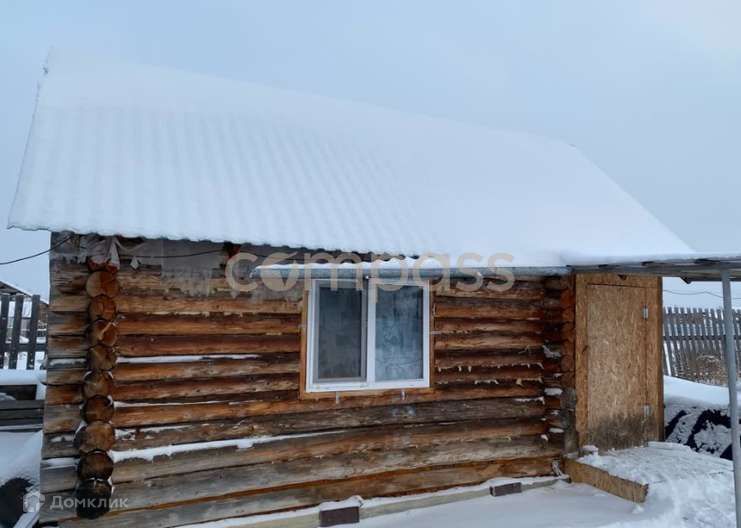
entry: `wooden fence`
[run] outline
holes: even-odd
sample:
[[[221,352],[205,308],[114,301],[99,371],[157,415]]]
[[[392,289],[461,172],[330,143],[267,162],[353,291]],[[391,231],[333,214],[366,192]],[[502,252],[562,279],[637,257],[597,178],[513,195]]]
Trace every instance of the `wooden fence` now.
[[[0,376],[0,431],[31,431],[41,429],[44,401],[39,394],[37,383],[26,383],[17,379],[12,370],[27,370],[41,368],[46,354],[46,305],[42,303],[39,296],[0,294],[0,366],[9,376]],[[30,377],[22,375],[21,380]]]
[[[708,309],[673,307],[666,307],[664,311],[664,355],[663,368],[665,374],[693,381],[721,385],[725,384],[724,340],[725,336],[723,311],[719,309]],[[741,310],[735,310],[734,322],[736,350],[741,352]]]
[[[34,369],[39,361],[43,361],[46,350],[46,335],[45,306],[38,295],[33,296],[0,294],[0,356],[2,360],[1,367],[7,369]]]

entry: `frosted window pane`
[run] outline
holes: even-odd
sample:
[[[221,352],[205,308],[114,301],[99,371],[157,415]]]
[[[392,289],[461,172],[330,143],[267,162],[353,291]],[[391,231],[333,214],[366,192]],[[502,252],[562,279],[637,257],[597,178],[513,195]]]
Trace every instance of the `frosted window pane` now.
[[[363,298],[362,293],[352,288],[340,288],[334,291],[329,287],[320,287],[319,292],[318,328],[317,351],[317,381],[364,378],[363,343],[363,312],[362,308]]]
[[[385,291],[380,286],[377,290],[376,317],[376,359],[375,363],[376,377],[378,381],[423,379],[423,290],[415,286],[404,286],[395,291]]]

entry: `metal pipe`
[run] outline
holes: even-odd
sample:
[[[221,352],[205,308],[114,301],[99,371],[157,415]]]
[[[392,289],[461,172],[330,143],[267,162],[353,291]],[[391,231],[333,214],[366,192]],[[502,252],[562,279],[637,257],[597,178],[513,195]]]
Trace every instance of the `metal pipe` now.
[[[739,435],[739,423],[737,381],[737,368],[734,329],[734,315],[732,303],[730,272],[724,269],[721,274],[723,289],[726,364],[728,381],[731,430],[732,453],[733,459],[735,496],[736,522],[737,528],[741,528],[741,445]]]
[[[501,277],[503,273],[510,272],[516,280],[518,276],[563,276],[571,274],[571,270],[566,267],[516,267],[474,268],[464,269],[455,267],[447,268],[415,268],[408,266],[404,269],[397,267],[380,267],[336,266],[322,265],[311,267],[296,265],[295,267],[285,266],[256,266],[249,276],[253,278],[259,277],[261,273],[265,273],[272,277],[286,278],[292,276],[303,280],[308,274],[311,278],[324,279],[336,277],[340,279],[353,279],[360,275],[364,277],[370,275],[377,278],[386,278],[391,279],[403,277],[418,277],[424,279],[434,279],[446,276],[453,278],[466,278],[471,279],[477,276],[486,278]]]

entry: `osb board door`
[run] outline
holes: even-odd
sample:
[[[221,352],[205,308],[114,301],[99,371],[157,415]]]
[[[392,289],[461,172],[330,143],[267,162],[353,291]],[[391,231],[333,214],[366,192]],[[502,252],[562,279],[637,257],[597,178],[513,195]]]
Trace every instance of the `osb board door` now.
[[[604,448],[641,445],[647,440],[661,440],[663,436],[663,382],[661,366],[662,316],[661,279],[642,276],[620,276],[611,274],[585,273],[576,276],[575,348],[576,426],[580,445],[595,444]],[[644,307],[648,316],[644,319]]]
[[[588,365],[588,409],[587,422],[588,434],[587,443],[598,446],[603,449],[628,447],[642,444],[646,439],[647,417],[645,413],[647,402],[646,356],[647,326],[643,315],[647,300],[647,291],[643,288],[619,286],[589,285],[587,289],[588,308],[587,319]]]

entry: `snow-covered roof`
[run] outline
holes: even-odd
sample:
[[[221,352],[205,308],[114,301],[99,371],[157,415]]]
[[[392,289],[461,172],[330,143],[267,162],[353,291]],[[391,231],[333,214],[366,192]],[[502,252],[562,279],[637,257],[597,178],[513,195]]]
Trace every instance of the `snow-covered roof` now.
[[[34,293],[6,280],[0,278],[0,293],[7,293],[12,295],[19,294],[24,295],[28,297],[33,297]],[[41,296],[41,302],[48,304],[48,300],[45,296]]]
[[[478,254],[508,253],[514,256],[513,266],[562,266],[565,255],[576,253],[597,256],[689,252],[687,246],[570,144],[541,137],[497,130],[253,84],[146,66],[114,63],[55,52],[51,54],[41,86],[9,224],[14,227],[157,238],[222,241],[366,252]]]

